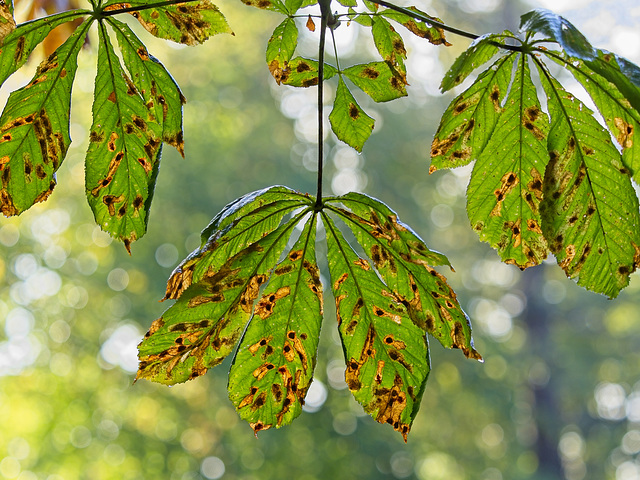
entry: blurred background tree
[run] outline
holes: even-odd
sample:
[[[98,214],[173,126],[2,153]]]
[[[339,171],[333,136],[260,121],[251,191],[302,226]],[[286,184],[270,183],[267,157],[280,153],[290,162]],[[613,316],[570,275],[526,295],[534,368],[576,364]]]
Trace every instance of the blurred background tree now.
[[[452,97],[438,95],[439,79],[469,41],[449,35],[453,47],[437,48],[408,37],[410,96],[385,106],[357,97],[362,106],[375,112],[377,125],[361,156],[328,135],[327,189],[339,195],[351,189],[370,193],[393,206],[430,246],[447,254],[458,272],[448,276],[473,324],[476,346],[486,360],[482,366],[431,342],[434,369],[407,446],[392,429],[378,425],[354,401],[344,383],[344,363],[333,321],[326,318],[315,379],[307,398],[306,412],[290,427],[253,436],[249,426],[239,421],[225,393],[229,360],[197,381],[169,388],[145,382],[131,384],[137,367],[136,346],[149,325],[167,306],[159,303],[170,270],[199,243],[199,232],[226,203],[244,193],[277,183],[313,193],[316,148],[315,91],[275,86],[263,60],[266,41],[280,17],[235,3],[220,4],[236,35],[214,38],[198,49],[169,45],[141,33],[151,52],[168,65],[188,100],[185,110],[186,160],[166,148],[147,235],[134,245],[131,257],[96,226],[84,198],[84,143],[75,141],[59,173],[59,185],[47,205],[38,204],[20,217],[0,221],[0,477],[19,480],[126,479],[237,479],[416,478],[421,480],[586,479],[640,480],[640,312],[636,277],[615,302],[582,290],[550,264],[523,272],[504,264],[468,227],[464,197],[469,168],[428,175],[428,151],[438,120]],[[432,0],[417,6],[453,25],[478,33],[518,28],[520,14],[542,5],[569,18],[597,47],[608,48],[640,64],[640,8],[632,1],[582,1]],[[95,64],[91,45],[80,59],[72,119],[72,139],[87,139]],[[374,47],[358,39],[357,26],[335,30],[341,57],[367,57]],[[316,35],[303,29],[302,54],[315,55]],[[12,76],[3,95],[30,79],[35,60],[23,75]]]

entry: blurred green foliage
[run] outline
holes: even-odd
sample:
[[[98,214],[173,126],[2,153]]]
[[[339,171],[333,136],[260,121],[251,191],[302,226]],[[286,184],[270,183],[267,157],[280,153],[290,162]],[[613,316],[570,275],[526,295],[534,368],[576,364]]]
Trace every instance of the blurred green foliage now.
[[[235,413],[226,393],[227,361],[197,381],[169,388],[141,381],[132,386],[136,364],[135,347],[150,323],[167,307],[159,302],[172,267],[198,244],[199,232],[223,205],[242,194],[273,184],[285,184],[303,191],[314,191],[313,91],[276,88],[264,63],[264,46],[278,16],[233,4],[221,6],[237,36],[215,39],[198,48],[166,47],[166,43],[146,38],[150,52],[167,64],[189,100],[185,108],[186,160],[165,148],[148,234],[133,246],[132,256],[97,228],[85,203],[83,162],[87,144],[74,142],[59,173],[59,186],[48,202],[0,225],[0,477],[23,480],[122,479],[237,479],[416,478],[422,480],[609,479],[640,480],[637,458],[640,451],[640,324],[637,276],[614,303],[578,288],[551,265],[523,272],[504,264],[469,228],[463,204],[469,169],[428,175],[427,152],[438,118],[450,100],[434,95],[442,71],[467,43],[454,38],[450,53],[441,48],[411,44],[417,68],[408,98],[388,107],[359,102],[376,113],[378,124],[361,157],[329,137],[326,190],[361,189],[395,206],[402,220],[412,225],[431,247],[446,253],[458,271],[448,276],[475,328],[476,347],[486,360],[483,366],[432,343],[433,371],[408,444],[364,414],[344,385],[344,364],[333,320],[325,321],[314,384],[307,400],[307,411],[289,428],[262,432],[257,440]],[[94,62],[85,51],[80,57],[71,139],[87,138]],[[462,18],[460,26],[480,32],[514,27],[522,11],[515,3],[493,2],[498,10]],[[434,13],[454,24],[463,2],[433,3]],[[345,51],[359,43],[352,38],[345,40]]]

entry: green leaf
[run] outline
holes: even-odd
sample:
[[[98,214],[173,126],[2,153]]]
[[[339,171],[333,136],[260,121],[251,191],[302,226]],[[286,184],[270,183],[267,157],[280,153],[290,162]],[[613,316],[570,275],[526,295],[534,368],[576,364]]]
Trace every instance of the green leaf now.
[[[481,154],[492,134],[499,117],[503,110],[501,105],[507,93],[511,78],[512,70],[515,59],[515,54],[511,54],[497,60],[491,67],[481,74],[469,88],[453,100],[443,115],[431,147],[431,159],[430,174],[441,168],[453,168],[465,165],[476,159]]]
[[[395,30],[387,20],[380,16],[372,17],[372,33],[375,46],[385,62],[396,70],[403,78],[406,85],[406,69],[403,61],[407,58],[407,53],[402,38]]]
[[[467,358],[482,359],[474,349],[469,321],[459,304],[453,291],[448,285],[445,278],[434,270],[432,266],[444,265],[451,266],[444,255],[430,250],[418,236],[406,225],[399,220],[397,214],[383,203],[366,195],[355,193],[349,193],[343,196],[324,199],[326,208],[338,215],[352,231],[356,239],[371,260],[380,277],[386,286],[387,298],[399,302],[413,323],[423,331],[432,334],[445,348],[460,348]],[[336,207],[333,203],[340,203],[348,209]]]
[[[291,86],[298,87],[310,87],[318,84],[318,62],[313,60],[300,57],[296,57],[288,62],[287,66],[282,72],[281,83]],[[338,73],[334,67],[326,63],[324,64],[324,79],[328,79],[334,76]]]
[[[322,288],[315,255],[316,214],[312,214],[307,221],[300,237],[284,259],[275,267],[267,285],[256,305],[253,316],[244,334],[229,374],[229,395],[241,417],[249,423],[256,433],[274,425],[278,427],[291,423],[302,411],[305,396],[311,382],[316,361],[316,354],[322,320]]]
[[[27,60],[32,52],[46,37],[55,27],[78,18],[91,12],[84,10],[74,10],[72,11],[64,12],[21,24],[16,28],[11,30],[1,41],[0,54],[0,85],[4,83],[8,77],[21,67]]]
[[[275,186],[248,194],[227,205],[202,232],[202,245],[175,268],[168,282],[165,299],[177,299],[192,283],[196,283],[211,271],[217,271],[232,257],[247,248],[278,227],[285,216],[300,208],[305,208],[313,205],[313,198],[296,192],[286,187]]]
[[[123,241],[129,251],[130,244],[146,232],[149,210],[159,166],[162,138],[162,127],[156,122],[132,80],[126,75],[111,45],[104,24],[99,30],[98,68],[96,77],[93,108],[93,120],[86,160],[86,193],[97,223],[107,232]]]
[[[280,84],[288,67],[288,63],[291,59],[297,46],[298,34],[298,30],[294,20],[291,18],[287,18],[280,24],[275,29],[268,43],[266,53],[266,62],[272,75],[278,84]]]
[[[423,21],[419,21],[413,18],[409,13],[413,12],[417,13],[425,19],[430,19],[442,23],[441,19],[429,15],[421,11],[415,7],[408,7],[406,14],[395,10],[387,9],[380,11],[380,15],[395,21],[402,25],[415,35],[426,40],[435,45],[441,45],[450,46],[451,44],[446,41],[443,28],[438,27],[431,27]]]
[[[303,214],[300,214],[233,256],[217,270],[210,269],[199,281],[192,284],[162,316],[154,322],[139,347],[139,369],[135,380],[142,378],[165,384],[180,383],[204,374],[206,370],[220,363],[233,349],[246,325],[252,312],[254,302],[259,296],[260,287],[267,282],[272,268],[277,262],[289,239],[291,232]]]
[[[115,31],[122,55],[123,61],[130,75],[131,80],[142,97],[145,104],[151,113],[150,119],[162,127],[162,140],[176,148],[184,158],[184,146],[182,122],[182,106],[186,101],[177,84],[162,64],[148,52],[146,48],[127,25],[112,18],[108,18],[109,22]]]
[[[514,38],[513,34],[507,31],[500,34],[487,34],[480,37],[473,41],[469,47],[461,55],[457,57],[453,64],[446,74],[441,83],[441,90],[443,93],[460,84],[466,79],[471,72],[490,60],[500,51],[499,44],[504,44],[506,38]]]
[[[195,45],[204,43],[211,36],[223,33],[233,33],[224,16],[217,7],[208,0],[197,0],[199,1],[173,5],[167,5],[155,8],[145,8],[131,13],[148,32],[157,37],[188,45]],[[126,3],[116,1],[108,2],[104,7],[104,11],[109,12],[126,8],[145,7],[155,4],[153,0],[140,0]]]
[[[546,52],[549,57],[567,67],[588,92],[623,151],[623,161],[626,167],[630,169],[635,181],[640,181],[640,142],[636,141],[637,136],[636,132],[640,132],[640,90],[632,81],[633,75],[626,76],[623,72],[632,70],[629,63],[622,63],[622,59],[599,51],[597,59],[589,62],[573,59],[565,59],[550,52]]]
[[[81,48],[91,21],[87,21],[77,28],[64,44],[40,64],[31,82],[22,88],[11,93],[0,119],[0,211],[6,216],[17,215],[36,203],[46,200],[56,185],[55,173],[62,162],[70,145],[69,122],[71,91],[77,67],[77,56]]]
[[[337,0],[342,6],[347,7],[353,7],[357,6],[357,0]]]
[[[558,44],[570,55],[584,60],[593,58],[595,53],[593,48],[585,37],[566,19],[546,9],[536,9],[521,16],[521,21],[520,30],[529,33],[539,33],[545,36],[545,38]]]
[[[638,202],[627,170],[622,163],[620,154],[612,143],[609,135],[597,121],[590,110],[568,92],[545,70],[540,67],[540,76],[547,95],[551,124],[548,140],[549,162],[544,176],[543,199],[540,208],[543,222],[542,229],[560,266],[570,278],[578,277],[578,285],[614,298],[628,283],[629,276],[640,262],[640,240]]]
[[[520,55],[513,81],[502,113],[487,145],[479,156],[473,171],[467,192],[467,210],[471,224],[480,237],[498,251],[504,263],[515,265],[522,269],[539,264],[547,255],[547,243],[542,233],[539,207],[543,191],[543,178],[548,160],[547,144],[548,118],[541,108],[526,57]]]
[[[328,255],[333,294],[335,299],[340,332],[347,366],[345,379],[350,391],[367,412],[380,423],[389,423],[402,434],[405,441],[418,410],[430,368],[428,345],[424,331],[412,322],[405,307],[380,279],[367,261],[356,254],[330,219],[324,214],[323,219],[327,233]]]
[[[399,98],[407,95],[406,88],[406,79],[397,71],[384,62],[370,62],[372,63],[355,65],[344,70],[344,75],[367,94],[376,102],[384,102]]]
[[[334,105],[329,118],[332,128],[338,138],[360,152],[364,144],[371,134],[374,127],[374,120],[365,113],[358,104],[340,76],[335,98]]]
[[[316,0],[285,0],[285,4],[288,14],[292,15],[296,13],[300,9],[309,6],[317,4]]]

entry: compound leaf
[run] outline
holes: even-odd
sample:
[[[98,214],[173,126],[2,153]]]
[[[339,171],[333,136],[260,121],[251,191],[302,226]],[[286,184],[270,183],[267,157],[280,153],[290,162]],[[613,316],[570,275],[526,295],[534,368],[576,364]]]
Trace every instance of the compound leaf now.
[[[179,88],[167,70],[156,58],[149,54],[146,48],[127,25],[112,18],[108,19],[115,31],[122,55],[123,61],[130,75],[130,79],[137,89],[150,113],[150,120],[162,126],[162,140],[176,148],[184,158],[184,144],[182,122],[182,106],[186,101]]]
[[[286,246],[293,229],[305,212],[291,219],[257,241],[236,253],[217,269],[209,268],[206,273],[182,292],[175,304],[153,323],[139,347],[139,368],[136,379],[143,378],[166,384],[180,383],[204,374],[206,370],[220,363],[234,348],[250,317],[261,286],[267,283],[272,270]]]
[[[548,160],[547,144],[548,118],[541,108],[526,57],[521,55],[503,111],[488,143],[480,155],[473,171],[467,192],[467,210],[471,224],[480,237],[496,249],[505,263],[514,264],[522,269],[539,264],[547,255],[547,243],[542,233],[539,207],[543,191],[543,178]]]
[[[503,110],[502,105],[503,99],[507,94],[516,54],[511,54],[497,60],[490,68],[483,72],[469,88],[453,100],[443,115],[431,147],[431,160],[430,173],[442,168],[453,168],[465,165],[476,159],[480,155],[490,139],[496,124]]]
[[[77,56],[83,43],[84,37],[91,22],[86,21],[54,52],[40,64],[31,82],[11,94],[0,118],[0,211],[6,216],[19,214],[37,202],[46,201],[56,184],[55,173],[64,159],[71,141],[69,133],[69,122],[71,91],[77,67]]]
[[[628,283],[629,276],[640,262],[640,216],[638,212],[638,201],[632,186],[628,170],[624,167],[620,154],[612,143],[609,134],[597,121],[590,110],[568,92],[544,69],[539,65],[541,80],[547,95],[551,124],[548,139],[549,162],[544,177],[543,200],[540,206],[543,232],[560,266],[570,278],[578,277],[578,285],[614,298]]]
[[[211,36],[223,33],[233,33],[224,16],[217,7],[208,0],[197,0],[199,1],[173,5],[166,5],[155,8],[147,8],[130,12],[140,23],[143,27],[153,35],[157,37],[188,45],[195,45],[204,43]],[[117,1],[108,2],[104,7],[104,11],[114,11],[139,7],[146,7],[155,3],[151,0],[141,0],[125,3]]]
[[[145,234],[149,211],[159,165],[162,140],[162,128],[155,120],[136,86],[124,71],[108,37],[105,25],[100,25],[99,34],[98,68],[96,77],[93,110],[93,120],[86,159],[86,189],[88,201],[93,211],[97,223],[106,231],[123,241],[128,251],[132,242]]]
[[[300,237],[282,261],[275,267],[266,287],[256,305],[253,316],[244,334],[229,373],[229,395],[240,416],[247,421],[256,432],[275,426],[280,427],[290,423],[301,413],[306,393],[312,380],[322,319],[322,286],[315,256],[316,214],[312,214],[307,221]]]
[[[330,123],[334,132],[338,138],[360,152],[364,144],[371,134],[374,127],[374,119],[368,116],[358,104],[341,77],[340,77],[335,97],[333,110],[329,116]]]
[[[287,70],[288,64],[292,57],[297,46],[298,30],[294,20],[291,18],[287,18],[282,23],[277,26],[268,42],[266,53],[266,62],[272,75],[278,84],[280,84]]]
[[[406,78],[395,69],[391,67],[385,62],[370,62],[372,63],[355,65],[344,70],[343,74],[368,95],[376,102],[384,102],[399,98],[407,95],[406,88]]]

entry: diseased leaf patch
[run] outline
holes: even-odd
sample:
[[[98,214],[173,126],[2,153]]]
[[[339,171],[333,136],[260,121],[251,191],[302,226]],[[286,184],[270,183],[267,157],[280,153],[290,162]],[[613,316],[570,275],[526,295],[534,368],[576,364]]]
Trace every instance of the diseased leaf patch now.
[[[322,287],[315,257],[315,230],[316,218],[314,214],[306,225],[298,240],[282,261],[276,265],[267,285],[255,306],[253,316],[244,334],[229,374],[229,387],[230,397],[241,417],[247,421],[256,432],[275,426],[279,427],[288,424],[301,413],[305,396],[312,379],[322,318]]]
[[[72,84],[75,76],[77,65],[76,58],[82,45],[82,39],[89,25],[88,21],[82,25],[65,43],[40,64],[32,80],[26,86],[11,93],[0,119],[0,210],[5,216],[18,215],[36,203],[46,200],[56,185],[55,173],[64,159],[71,141],[69,134],[69,116]]]
[[[149,33],[157,37],[188,45],[196,45],[204,43],[211,36],[223,33],[233,33],[224,16],[217,7],[208,0],[198,0],[197,2],[143,9],[131,13]],[[104,6],[104,11],[114,11],[150,5],[147,1],[135,2],[111,2]]]
[[[99,31],[98,72],[96,78],[90,144],[87,152],[86,181],[87,198],[93,210],[97,223],[106,231],[122,240],[129,251],[132,242],[141,237],[146,231],[149,209],[159,165],[162,140],[162,128],[151,116],[148,108],[135,85],[123,69],[112,47],[103,24]]]
[[[323,209],[318,213],[314,198],[282,187],[273,187],[246,195],[224,208],[203,232],[203,244],[177,267],[168,282],[166,298],[178,299],[151,327],[139,348],[140,367],[136,377],[173,385],[201,375],[230,353],[244,330],[229,376],[229,395],[241,417],[248,421],[255,432],[288,424],[300,414],[313,372],[323,310],[322,286],[315,256],[315,235],[318,216],[322,217],[329,244],[328,263],[347,364],[346,380],[354,395],[379,422],[390,424],[406,438],[417,412],[429,369],[427,331],[437,337],[446,347],[461,348],[467,357],[481,359],[473,347],[468,321],[447,281],[429,265],[449,265],[445,255],[430,251],[408,227],[397,220],[397,215],[378,201],[358,194],[327,198]],[[374,265],[356,255],[327,215],[328,210],[342,218],[353,231],[360,245],[371,253]],[[294,227],[305,217],[303,230],[290,249]]]
[[[374,120],[364,112],[355,99],[342,79],[340,77],[335,97],[334,106],[329,118],[333,130],[339,139],[343,141],[361,153],[364,144],[371,134],[374,127]]]

